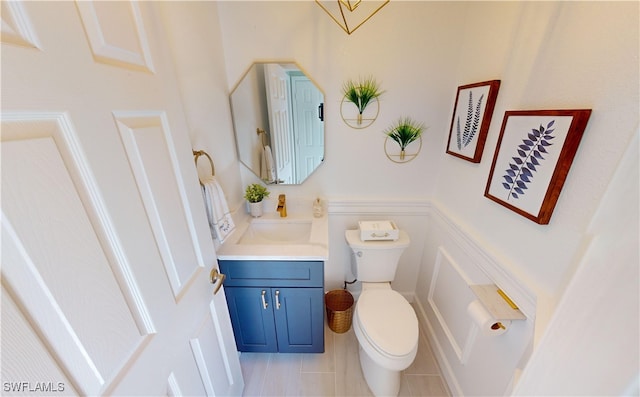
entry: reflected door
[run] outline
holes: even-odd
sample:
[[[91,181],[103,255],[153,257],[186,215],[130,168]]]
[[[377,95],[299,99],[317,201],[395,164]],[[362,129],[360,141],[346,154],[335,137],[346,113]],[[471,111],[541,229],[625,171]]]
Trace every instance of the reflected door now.
[[[293,108],[294,141],[295,151],[295,169],[296,183],[303,181],[320,165],[324,158],[324,130],[322,110],[323,106],[323,95],[311,81],[305,76],[292,76]]]
[[[293,168],[292,145],[290,112],[289,77],[284,68],[276,64],[267,64],[265,68],[265,85],[271,134],[272,144],[275,150],[275,154],[276,171],[278,183],[282,183],[289,184],[293,183]]]

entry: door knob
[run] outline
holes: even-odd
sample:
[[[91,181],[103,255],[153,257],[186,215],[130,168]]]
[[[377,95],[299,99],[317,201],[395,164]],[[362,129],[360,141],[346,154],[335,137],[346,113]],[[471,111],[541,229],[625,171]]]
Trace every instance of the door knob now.
[[[219,273],[218,269],[214,267],[211,271],[210,274],[210,282],[214,285],[214,289],[213,294],[214,295],[220,290],[226,277],[223,273]]]

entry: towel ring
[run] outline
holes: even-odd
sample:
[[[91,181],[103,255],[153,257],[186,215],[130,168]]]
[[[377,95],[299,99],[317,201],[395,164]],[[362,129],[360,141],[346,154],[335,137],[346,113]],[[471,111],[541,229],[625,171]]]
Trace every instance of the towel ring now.
[[[264,139],[266,136],[266,131],[260,128],[257,128],[256,131],[257,134],[260,138],[263,149],[266,145]]]
[[[211,157],[210,158],[209,154],[204,151],[195,151],[194,149],[193,154],[195,156],[194,160],[197,170],[197,166],[199,157],[203,155],[206,156],[209,161],[211,168],[211,175],[215,177],[215,169],[214,164]],[[199,184],[203,185],[201,180]]]

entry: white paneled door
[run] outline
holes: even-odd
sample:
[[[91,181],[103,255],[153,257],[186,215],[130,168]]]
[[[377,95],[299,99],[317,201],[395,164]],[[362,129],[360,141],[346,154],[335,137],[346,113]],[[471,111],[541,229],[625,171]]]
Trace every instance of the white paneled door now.
[[[323,105],[323,93],[305,76],[293,76],[291,79],[293,98],[293,117],[294,123],[293,133],[296,158],[295,163],[296,183],[300,183],[306,179],[321,163],[324,159],[324,133],[323,116],[320,115],[320,106]]]
[[[175,75],[155,2],[2,2],[2,164],[2,360],[1,365],[2,395],[241,395],[243,383],[223,289],[214,295],[209,276],[218,267],[203,205]]]
[[[289,77],[284,68],[277,64],[265,64],[265,88],[267,92],[267,100],[270,130],[272,143],[275,149],[275,155],[276,171],[278,183],[282,183],[289,184],[293,183],[293,170],[292,145],[290,111]]]

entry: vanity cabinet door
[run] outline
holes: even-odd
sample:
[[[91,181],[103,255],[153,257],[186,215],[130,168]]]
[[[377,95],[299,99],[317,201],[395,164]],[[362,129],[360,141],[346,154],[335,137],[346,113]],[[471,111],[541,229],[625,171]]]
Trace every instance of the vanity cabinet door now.
[[[273,300],[272,298],[279,352],[288,353],[319,353],[324,352],[324,321],[323,288],[272,288]]]
[[[277,352],[278,350],[271,296],[271,288],[239,287],[232,287],[225,290],[230,315],[238,351],[251,352]]]
[[[226,297],[235,337],[237,349],[244,352],[320,353],[324,351],[324,284],[323,261],[256,261],[220,260],[219,265],[222,273],[227,275],[224,283]]]

